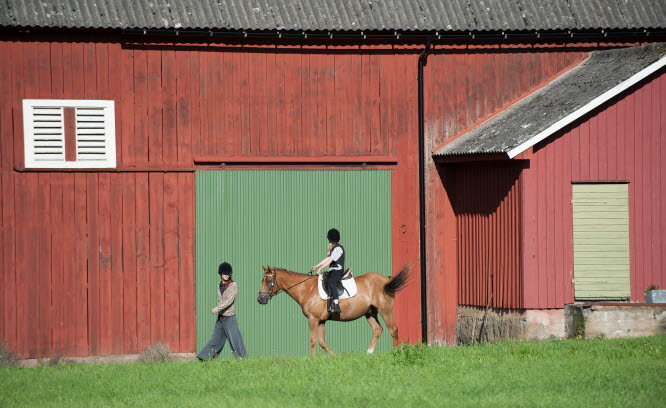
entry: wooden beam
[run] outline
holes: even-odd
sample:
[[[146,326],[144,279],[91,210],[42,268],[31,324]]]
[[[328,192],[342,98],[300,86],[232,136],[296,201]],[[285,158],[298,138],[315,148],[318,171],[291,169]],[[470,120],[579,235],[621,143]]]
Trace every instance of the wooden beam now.
[[[334,164],[338,163],[351,164],[397,164],[397,158],[393,156],[307,156],[303,157],[279,156],[268,156],[264,157],[260,156],[215,156],[211,155],[203,156],[198,156],[194,155],[194,163],[214,163],[237,164],[274,164],[278,163],[283,164]]]

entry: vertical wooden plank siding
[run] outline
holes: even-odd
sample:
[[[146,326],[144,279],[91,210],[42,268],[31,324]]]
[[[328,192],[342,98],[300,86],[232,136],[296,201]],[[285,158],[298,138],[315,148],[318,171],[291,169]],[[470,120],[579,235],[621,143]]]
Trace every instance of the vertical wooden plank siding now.
[[[150,226],[148,205],[149,201],[149,175],[145,173],[135,173],[136,181],[135,210],[136,222],[136,279],[137,291],[136,295],[137,309],[137,332],[136,337],[137,349],[141,350],[149,345],[151,341],[150,299],[151,293],[149,237]]]
[[[138,335],[143,329],[142,347],[159,340],[166,342],[176,351],[194,351],[193,268],[193,173],[164,175],[165,182],[156,181],[157,188],[164,189],[164,200],[154,200],[167,217],[164,221],[138,217],[146,223],[139,228],[136,219],[136,180],[149,181],[148,177],[135,177],[135,173],[117,174],[2,173],[2,191],[15,200],[2,200],[2,233],[3,255],[9,241],[15,242],[15,250],[3,257],[3,326],[2,338],[22,357],[48,356],[60,351],[63,355],[116,354],[139,352]],[[146,268],[137,273],[137,240],[143,240],[145,247],[139,252],[144,258]],[[137,285],[147,291],[149,297],[137,299]],[[155,242],[148,246],[148,231],[154,231]],[[144,315],[137,316],[137,302],[142,302]],[[15,206],[19,211],[16,218],[11,217]],[[157,282],[151,292],[150,287],[153,277]],[[160,272],[167,279],[156,279]],[[168,253],[161,249],[163,241]],[[97,177],[109,180],[99,182]]]
[[[179,342],[181,350],[194,350],[196,339],[195,279],[194,240],[195,228],[194,173],[179,173],[178,178],[178,188],[177,192],[178,202],[178,219],[179,255],[178,259],[179,283]]]
[[[454,344],[458,303],[485,306],[488,299],[487,280],[481,276],[487,265],[476,265],[479,269],[475,270],[470,266],[488,258],[493,259],[509,269],[502,269],[503,278],[494,279],[493,306],[522,307],[526,296],[534,296],[534,292],[527,292],[522,287],[524,266],[515,263],[516,257],[532,265],[540,260],[533,257],[520,257],[521,249],[536,252],[537,240],[520,235],[521,218],[526,223],[534,219],[527,215],[521,215],[523,211],[537,211],[536,207],[525,207],[521,202],[530,200],[533,191],[521,188],[530,173],[511,186],[511,198],[502,202],[498,213],[489,218],[471,213],[456,213],[457,200],[461,199],[456,192],[475,187],[462,183],[460,177],[471,177],[458,171],[458,166],[437,166],[432,162],[427,162],[426,183],[426,208],[428,224],[428,290],[427,297],[429,341]],[[426,81],[425,109],[426,153],[431,151],[471,126],[539,87],[559,72],[586,54],[574,47],[556,50],[546,45],[534,44],[528,52],[524,47],[477,46],[468,55],[460,45],[437,46],[425,69]],[[501,245],[489,239],[501,236],[511,237],[509,242]],[[477,243],[476,236],[484,238]],[[473,206],[469,201],[461,204]]]
[[[458,165],[455,170],[456,179],[453,197],[452,207],[457,223],[458,257],[461,261],[458,264],[458,303],[463,305],[487,306],[502,308],[520,308],[523,303],[523,294],[520,261],[520,209],[521,205],[519,176],[521,171],[520,166],[514,163],[509,165]]]
[[[179,257],[178,244],[178,226],[179,220],[177,196],[178,192],[178,173],[173,173],[164,175],[163,223],[164,227],[163,239],[164,251],[163,257],[164,269],[164,322],[165,326],[163,339],[170,348],[175,349],[181,349],[180,344],[180,314],[179,305],[180,301],[179,292],[180,287],[178,261]]]
[[[98,182],[99,186],[98,203],[99,247],[98,245],[99,257],[99,310],[100,344],[101,354],[111,354],[113,333],[112,328],[113,315],[112,314],[112,288],[111,271],[113,255],[111,244],[111,196],[110,173],[100,173]],[[118,256],[122,256],[122,252],[118,251]]]
[[[122,231],[123,257],[122,256],[123,286],[123,303],[122,349],[126,352],[133,353],[138,352],[137,335],[137,244],[136,193],[136,178],[134,173],[126,173],[121,176],[122,194],[122,212],[123,216]]]
[[[662,107],[666,86],[666,75],[661,71],[637,88],[629,90],[559,134],[536,146],[529,168],[525,169],[522,176],[524,188],[524,242],[525,308],[560,308],[574,300],[573,271],[573,222],[571,214],[572,182],[593,182],[616,181],[628,182],[629,196],[629,247],[631,294],[630,301],[644,302],[643,291],[650,285],[666,286],[664,222],[666,210],[662,200],[666,175],[666,164],[656,156],[664,152],[663,130],[664,116]],[[553,254],[552,259],[562,262],[549,262],[544,253]],[[551,186],[552,191],[544,190],[545,185]],[[534,246],[533,241],[539,242],[539,247]]]
[[[1,337],[21,357],[41,357],[60,353],[64,355],[121,354],[139,352],[139,332],[147,326],[148,332],[140,345],[145,346],[156,340],[166,341],[176,351],[194,351],[194,260],[192,255],[194,226],[193,173],[167,174],[150,187],[148,173],[16,172],[23,165],[21,100],[25,98],[114,99],[117,105],[117,141],[122,146],[118,148],[119,161],[130,167],[148,161],[148,147],[144,160],[134,150],[135,137],[122,138],[122,134],[135,135],[133,119],[137,110],[134,93],[134,68],[134,51],[100,37],[91,42],[72,42],[69,36],[57,42],[44,38],[32,42],[0,41],[0,86],[0,189],[3,198],[0,205]],[[150,299],[150,273],[155,268],[166,268],[162,302]],[[150,326],[157,318],[150,318],[151,302],[161,307],[153,309],[161,321],[162,331],[151,337]],[[148,297],[143,297],[144,315],[138,316],[137,286],[148,289]],[[178,163],[173,148],[156,163],[160,165]],[[153,201],[155,216],[151,218],[147,203]],[[162,102],[150,108],[162,114]],[[150,71],[157,73],[150,80],[161,81],[160,71]],[[151,248],[149,238],[156,238]],[[146,142],[153,140],[145,133]],[[191,166],[191,159],[182,165]],[[165,257],[164,245],[170,256]]]
[[[430,242],[429,251],[435,251],[430,261],[428,281],[433,283],[446,282],[446,284],[431,284],[427,286],[427,299],[432,299],[428,304],[428,342],[434,344],[455,344],[457,315],[458,288],[463,279],[458,274],[458,264],[463,261],[458,257],[458,241],[457,221],[452,201],[455,197],[455,189],[456,175],[454,166],[439,166],[438,173],[442,183],[433,183],[434,198],[440,205],[435,207],[433,216],[435,232],[440,246]]]
[[[412,264],[411,284],[397,294],[394,306],[395,321],[400,330],[400,340],[412,343],[422,339],[421,324],[421,283],[419,253],[419,216],[418,189],[418,145],[415,137],[418,133],[418,125],[416,121],[417,104],[416,95],[406,84],[413,83],[417,75],[416,63],[413,57],[408,55],[379,55],[378,59],[380,92],[382,100],[379,105],[382,131],[382,149],[380,154],[396,154],[400,164],[393,172],[391,189],[393,198],[392,207],[393,265]],[[334,105],[327,105],[328,115],[335,116]],[[338,129],[343,130],[349,123],[335,122]],[[337,143],[335,134],[330,134],[331,143]]]
[[[125,255],[123,248],[123,224],[115,220],[124,220],[123,209],[123,191],[122,174],[111,174],[110,187],[110,229],[110,248],[109,259],[111,272],[109,286],[111,294],[110,298],[111,302],[107,311],[107,315],[110,315],[109,324],[111,332],[110,337],[111,354],[120,354],[124,352],[123,343],[124,314],[123,312],[125,299],[124,292],[124,278],[123,259]]]

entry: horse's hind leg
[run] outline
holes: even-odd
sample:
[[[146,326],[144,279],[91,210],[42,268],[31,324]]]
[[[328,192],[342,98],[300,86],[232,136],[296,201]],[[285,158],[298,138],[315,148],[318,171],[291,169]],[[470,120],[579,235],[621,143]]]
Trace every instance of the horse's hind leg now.
[[[335,355],[326,344],[325,341],[325,321],[319,323],[318,330],[319,345],[323,350],[332,355]]]
[[[398,329],[394,321],[393,316],[393,304],[392,299],[388,299],[381,303],[384,303],[378,308],[379,312],[382,316],[388,328],[393,340],[393,347],[399,347],[400,345],[398,337]]]
[[[383,329],[377,318],[377,309],[372,309],[374,310],[369,311],[365,316],[373,331],[373,338],[371,342],[367,351],[368,354],[372,354],[378,341],[380,336],[382,333]]]

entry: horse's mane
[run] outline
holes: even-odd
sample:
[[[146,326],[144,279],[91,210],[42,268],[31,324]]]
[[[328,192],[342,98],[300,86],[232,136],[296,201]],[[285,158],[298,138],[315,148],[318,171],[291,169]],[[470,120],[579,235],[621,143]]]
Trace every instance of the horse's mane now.
[[[293,271],[285,268],[271,267],[272,270],[275,271],[287,272],[291,274],[295,274],[299,275],[310,276],[310,275],[298,272]]]

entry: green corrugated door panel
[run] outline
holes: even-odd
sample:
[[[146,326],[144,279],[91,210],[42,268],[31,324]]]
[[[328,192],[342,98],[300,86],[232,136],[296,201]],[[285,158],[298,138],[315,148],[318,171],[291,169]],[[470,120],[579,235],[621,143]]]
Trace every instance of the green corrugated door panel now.
[[[574,184],[572,195],[575,298],[581,300],[604,299],[625,299],[630,297],[629,229],[628,184],[606,184]]]
[[[306,319],[297,303],[283,292],[262,306],[256,301],[263,273],[262,264],[304,272],[324,258],[327,244],[326,231],[333,226],[341,231],[341,244],[346,248],[346,267],[351,267],[356,276],[371,271],[391,276],[391,179],[389,171],[202,171],[196,173],[197,228],[196,239],[197,351],[201,349],[211,334],[216,317],[209,312],[216,305],[217,267],[221,261],[229,261],[234,268],[233,277],[241,289],[236,304],[236,312],[249,354],[274,356],[305,355],[309,354],[309,331]],[[372,331],[365,318],[349,323],[327,322],[326,342],[337,353],[365,350],[371,341]],[[389,350],[391,344],[389,331],[384,330],[377,350]],[[228,344],[220,356],[230,357]]]

